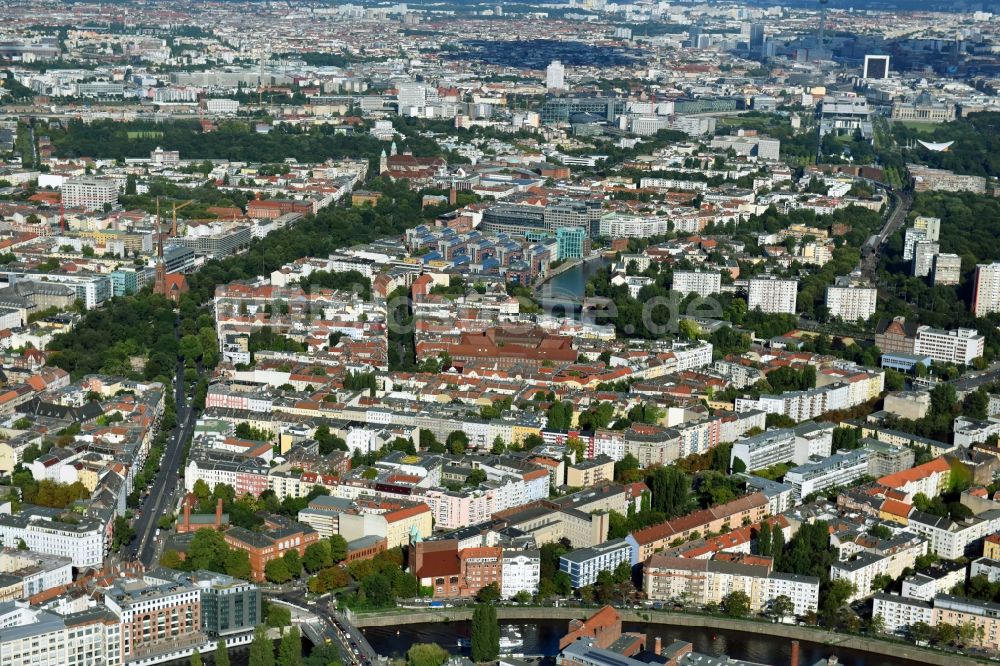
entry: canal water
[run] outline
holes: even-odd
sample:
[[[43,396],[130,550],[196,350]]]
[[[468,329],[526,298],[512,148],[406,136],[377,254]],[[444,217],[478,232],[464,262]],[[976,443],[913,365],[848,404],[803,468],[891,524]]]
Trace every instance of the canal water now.
[[[634,623],[625,623],[624,631],[646,632],[651,646],[655,637],[660,637],[664,646],[677,639],[691,642],[695,651],[715,656],[724,655],[757,663],[784,666],[790,663],[791,643],[788,639],[764,635],[700,628]],[[364,633],[375,650],[385,656],[404,657],[409,647],[416,643],[436,643],[456,654],[468,654],[468,648],[458,647],[458,640],[470,638],[471,623],[456,622],[365,628]],[[529,622],[502,622],[501,628],[518,627],[524,641],[523,654],[553,657],[558,653],[558,642],[567,630],[567,620],[541,620]],[[908,662],[883,656],[800,641],[800,666],[808,666],[834,655],[844,666],[917,666],[917,662]]]
[[[563,314],[569,316],[578,316],[580,312],[582,301],[585,295],[585,286],[594,274],[608,263],[604,258],[595,257],[587,261],[581,261],[541,284],[536,290],[535,295],[545,311],[551,314]]]

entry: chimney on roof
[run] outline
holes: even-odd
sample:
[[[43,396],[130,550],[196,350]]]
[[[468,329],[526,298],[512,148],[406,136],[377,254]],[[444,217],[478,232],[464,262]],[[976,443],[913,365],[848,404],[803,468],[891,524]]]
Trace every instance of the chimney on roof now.
[[[185,498],[184,504],[183,522],[184,532],[190,531],[190,502]]]
[[[662,641],[661,637],[657,636],[654,640],[654,654],[658,656],[661,655],[662,649]]]
[[[217,530],[222,530],[222,523],[223,501],[220,497],[217,502],[215,513],[215,526]]]
[[[800,646],[798,640],[793,640],[791,643],[791,651],[790,666],[798,666],[799,662]]]

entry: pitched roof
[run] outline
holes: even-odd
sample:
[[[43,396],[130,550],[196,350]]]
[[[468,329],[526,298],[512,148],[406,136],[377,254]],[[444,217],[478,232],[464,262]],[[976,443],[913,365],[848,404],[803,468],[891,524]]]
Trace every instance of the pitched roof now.
[[[921,465],[899,472],[878,478],[878,483],[891,487],[899,487],[928,477],[936,473],[943,473],[950,470],[950,465],[943,457],[939,457]]]
[[[634,532],[632,536],[640,544],[648,544],[704,525],[718,519],[727,517],[766,505],[767,501],[763,493],[757,492],[721,505],[707,509],[702,510]]]
[[[912,506],[904,502],[893,499],[886,499],[882,504],[880,510],[891,515],[903,517],[907,517],[912,509]]]
[[[426,552],[423,556],[419,567],[415,573],[418,579],[432,578],[439,576],[458,575],[461,569],[458,551],[457,548],[447,550]]]
[[[560,645],[564,646],[584,637],[594,637],[600,632],[621,622],[620,614],[611,606],[607,605],[602,608],[585,620],[575,620],[570,623],[571,631],[560,640]]]

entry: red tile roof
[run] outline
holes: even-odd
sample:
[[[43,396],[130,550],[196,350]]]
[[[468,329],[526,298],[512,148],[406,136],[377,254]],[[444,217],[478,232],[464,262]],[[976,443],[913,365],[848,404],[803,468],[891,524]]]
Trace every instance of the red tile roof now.
[[[949,464],[942,456],[921,465],[899,472],[882,477],[878,479],[878,483],[891,487],[897,487],[926,478],[936,473],[943,473],[950,470]]]
[[[453,550],[446,550],[434,552],[428,552],[423,555],[421,565],[415,573],[418,578],[422,579],[443,576],[458,575],[461,570],[459,558],[457,549]]]
[[[903,502],[893,499],[886,499],[883,503],[880,510],[888,514],[905,518],[909,515],[912,506]]]

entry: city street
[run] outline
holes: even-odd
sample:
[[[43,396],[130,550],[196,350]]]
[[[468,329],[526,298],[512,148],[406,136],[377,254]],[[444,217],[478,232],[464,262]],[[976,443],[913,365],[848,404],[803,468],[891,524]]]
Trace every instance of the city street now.
[[[862,270],[870,279],[874,279],[882,247],[893,233],[904,223],[913,203],[913,195],[905,191],[899,190],[889,195],[896,200],[895,206],[878,233],[870,237],[861,249],[861,258]]]
[[[345,664],[351,664],[357,666],[368,666],[379,662],[379,655],[375,652],[359,630],[351,624],[347,618],[333,608],[326,599],[316,602],[308,601],[303,595],[295,593],[286,593],[279,595],[274,595],[272,599],[278,599],[299,608],[306,609],[322,622],[323,630],[318,636],[310,637],[312,641],[320,638],[324,642],[336,642],[344,659]]]
[[[162,461],[149,495],[141,507],[142,513],[135,521],[134,526],[136,536],[132,544],[128,547],[126,559],[137,559],[149,568],[157,559],[157,546],[155,535],[159,518],[172,511],[182,486],[182,472],[181,467],[184,445],[192,433],[196,418],[194,411],[188,403],[185,393],[184,364],[178,362],[174,384],[174,394],[177,416],[177,425],[168,438]],[[180,330],[175,325],[175,336]]]
[[[953,381],[957,393],[961,397],[968,393],[973,392],[980,387],[990,384],[1000,379],[1000,361],[992,363],[987,369],[982,371],[969,373],[963,375]]]

